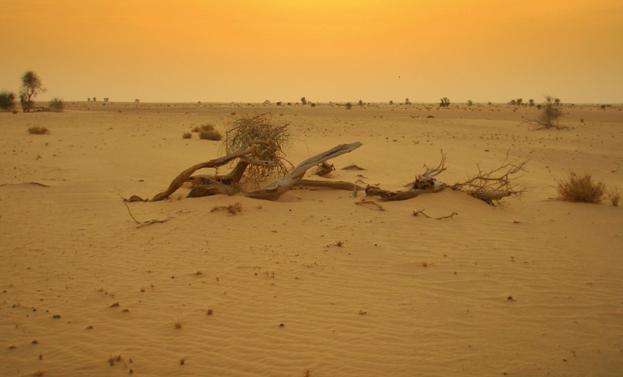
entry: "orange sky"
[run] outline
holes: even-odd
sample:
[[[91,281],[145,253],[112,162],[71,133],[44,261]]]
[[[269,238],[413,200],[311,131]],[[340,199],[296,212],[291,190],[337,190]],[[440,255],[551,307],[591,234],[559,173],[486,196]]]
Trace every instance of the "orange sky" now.
[[[18,90],[20,73],[32,68],[42,76],[47,91],[42,98],[57,96],[70,100],[84,100],[87,96],[107,97],[119,101],[140,98],[144,101],[230,101],[297,100],[302,96],[319,101],[386,101],[390,100],[435,101],[443,95],[454,101],[506,101],[515,97],[540,99],[544,94],[552,94],[567,102],[623,102],[623,0],[550,0],[546,1],[470,0],[291,0],[170,0],[100,1],[38,0],[0,1],[0,48],[2,55],[0,66],[0,89]]]

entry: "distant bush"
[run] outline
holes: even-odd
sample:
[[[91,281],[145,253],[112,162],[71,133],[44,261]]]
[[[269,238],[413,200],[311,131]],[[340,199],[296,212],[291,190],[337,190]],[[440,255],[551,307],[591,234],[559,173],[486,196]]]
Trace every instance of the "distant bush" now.
[[[33,126],[28,129],[28,132],[31,134],[41,135],[45,134],[49,134],[49,130],[45,127],[37,126]]]
[[[7,111],[12,111],[15,107],[15,94],[11,92],[5,91],[1,92],[0,93],[0,110]]]
[[[411,105],[411,102],[408,97],[407,99],[406,97],[405,101],[405,105]]]
[[[210,130],[205,130],[200,132],[199,134],[199,138],[205,140],[220,141],[222,138],[221,134],[217,131],[217,130],[214,129]]]
[[[306,105],[307,103],[307,101],[305,97],[302,97],[301,100],[300,99],[302,105]]]
[[[346,109],[349,110],[352,108],[352,104],[349,102],[348,101],[345,105]]]
[[[532,107],[535,105],[534,99],[529,99],[529,106]]]
[[[467,106],[472,106],[473,105],[473,101],[472,100],[468,100],[467,102]]]
[[[211,131],[215,129],[214,125],[207,123],[206,124],[199,126],[197,126],[191,129],[191,132],[196,132],[196,133],[204,131]]]
[[[450,100],[446,97],[444,97],[440,99],[440,102],[439,107],[449,107],[450,105]]]
[[[589,174],[579,177],[574,173],[570,173],[570,176],[565,180],[558,183],[558,191],[560,199],[566,201],[575,202],[598,203],[602,201],[605,191],[605,185],[601,182],[594,182]]]
[[[189,132],[185,132],[182,137],[184,138],[182,139],[188,139],[192,138],[192,134]]]
[[[358,103],[359,106],[364,106],[364,102],[361,100],[359,100]]]
[[[551,128],[558,127],[557,123],[558,119],[562,116],[562,112],[556,104],[554,99],[551,96],[546,97],[546,101],[542,107],[542,112],[537,121],[538,124],[547,129]]]
[[[52,98],[54,99],[50,100],[49,105],[50,110],[56,112],[62,112],[64,109],[64,102],[59,98]]]

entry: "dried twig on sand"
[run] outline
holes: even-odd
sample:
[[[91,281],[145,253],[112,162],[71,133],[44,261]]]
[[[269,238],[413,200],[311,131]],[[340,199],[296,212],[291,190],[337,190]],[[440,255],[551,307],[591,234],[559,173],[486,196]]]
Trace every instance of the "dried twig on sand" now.
[[[212,208],[210,212],[225,211],[226,211],[232,215],[235,215],[241,212],[242,212],[242,205],[238,202],[236,202],[236,203],[225,206],[216,206]]]
[[[445,216],[437,217],[433,217],[427,214],[424,209],[413,210],[413,217],[417,217],[421,215],[425,217],[430,219],[441,220],[446,219],[450,219],[459,214],[457,212],[453,212],[450,214]]]
[[[474,197],[484,201],[489,204],[494,204],[494,202],[509,196],[517,195],[523,192],[523,190],[515,187],[512,181],[513,177],[524,170],[528,161],[523,161],[518,163],[511,163],[507,162],[496,168],[486,171],[481,170],[478,166],[478,171],[475,175],[463,182],[456,183],[450,187],[454,190],[458,190],[463,191]]]
[[[360,171],[367,170],[354,164],[352,164],[342,168],[341,170],[349,170]]]
[[[376,202],[372,200],[367,200],[363,199],[354,203],[357,205],[358,205],[366,207],[373,207],[378,210],[381,211],[385,211],[384,207],[383,207],[379,204]]]
[[[161,220],[157,219],[151,219],[144,221],[139,221],[132,213],[126,201],[121,202],[124,204],[131,219],[137,224],[137,228],[159,223],[164,223],[170,220],[170,218],[165,219]]]

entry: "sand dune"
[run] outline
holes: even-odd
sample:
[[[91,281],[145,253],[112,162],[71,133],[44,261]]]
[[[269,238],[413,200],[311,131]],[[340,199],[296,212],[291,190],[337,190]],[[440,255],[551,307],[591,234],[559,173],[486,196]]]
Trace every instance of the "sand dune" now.
[[[65,113],[0,114],[0,337],[0,376],[94,376],[282,376],[620,376],[623,368],[623,211],[605,203],[597,205],[556,201],[555,181],[574,169],[623,189],[623,112],[620,107],[566,106],[565,131],[536,131],[526,122],[536,117],[537,109],[493,105],[443,109],[423,105],[405,106],[332,107],[160,104],[117,104],[106,106],[71,104]],[[137,219],[169,219],[166,223],[137,228],[119,198],[135,194],[150,196],[164,188],[181,169],[224,153],[219,143],[180,136],[192,127],[209,121],[222,130],[234,117],[270,111],[275,122],[289,122],[292,139],[286,152],[293,163],[341,143],[362,141],[362,148],[336,159],[334,178],[352,181],[359,179],[399,189],[426,164],[436,164],[441,148],[448,154],[448,168],[443,177],[448,183],[468,176],[477,166],[494,167],[507,156],[531,161],[519,180],[526,193],[494,207],[459,192],[446,191],[401,202],[383,203],[384,212],[355,204],[351,193],[325,190],[293,190],[275,202],[223,196],[129,204]],[[235,216],[211,208],[239,202],[243,211]],[[411,216],[417,208],[437,217],[457,212],[453,219],[437,220]],[[50,135],[28,135],[27,127],[47,126]],[[365,171],[340,170],[350,163],[365,167]]]

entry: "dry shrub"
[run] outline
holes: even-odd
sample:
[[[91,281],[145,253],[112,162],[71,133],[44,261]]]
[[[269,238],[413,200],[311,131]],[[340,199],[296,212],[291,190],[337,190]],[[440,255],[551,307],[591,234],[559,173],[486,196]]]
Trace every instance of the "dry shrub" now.
[[[49,109],[54,112],[63,112],[64,110],[64,103],[62,99],[58,98],[53,98],[49,103]]]
[[[184,138],[182,139],[188,139],[192,138],[192,134],[189,132],[185,132],[182,137]]]
[[[214,125],[210,124],[205,124],[201,126],[197,126],[192,129],[191,132],[199,133],[203,131],[211,131],[215,130],[215,129]]]
[[[49,130],[45,127],[39,126],[33,126],[28,129],[28,131],[30,134],[34,134],[39,135],[49,134]]]
[[[537,118],[537,123],[543,128],[549,129],[550,128],[559,128],[557,123],[558,119],[562,116],[562,112],[559,107],[559,102],[556,102],[552,97],[548,96],[545,103],[542,108],[542,112],[538,119]]]
[[[213,130],[206,131],[202,131],[198,134],[200,139],[216,141],[221,141],[222,137],[219,131],[213,129]]]
[[[289,138],[287,130],[287,124],[280,126],[275,126],[265,114],[252,117],[236,119],[226,133],[225,140],[226,153],[231,154],[248,148],[254,145],[254,150],[251,156],[246,159],[249,164],[244,174],[244,178],[251,183],[258,183],[270,178],[286,174],[288,170],[287,162],[283,149]]]
[[[602,201],[605,191],[605,185],[601,182],[594,182],[589,174],[579,177],[572,172],[568,178],[558,183],[558,190],[560,199],[566,201],[575,202],[598,203]]]

